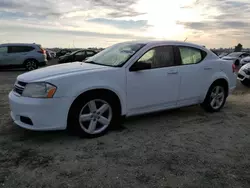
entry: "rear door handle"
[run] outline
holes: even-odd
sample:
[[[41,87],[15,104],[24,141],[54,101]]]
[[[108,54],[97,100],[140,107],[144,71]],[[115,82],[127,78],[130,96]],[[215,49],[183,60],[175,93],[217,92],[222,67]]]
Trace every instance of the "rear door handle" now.
[[[205,67],[204,70],[211,70],[213,69],[209,67]]]

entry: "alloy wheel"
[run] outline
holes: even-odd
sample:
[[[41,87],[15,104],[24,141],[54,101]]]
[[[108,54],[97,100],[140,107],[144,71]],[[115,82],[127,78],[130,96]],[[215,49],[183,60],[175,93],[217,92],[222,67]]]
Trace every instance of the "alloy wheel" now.
[[[211,93],[210,99],[210,103],[211,107],[215,110],[219,109],[223,104],[225,96],[225,91],[223,87],[221,86],[218,86],[214,87],[214,88]]]
[[[112,109],[111,107],[106,101],[98,99],[95,99],[90,101],[86,104],[84,106],[81,110],[79,116],[79,120],[80,126],[86,133],[91,134],[98,134],[102,132],[107,129],[107,128],[110,124],[112,119]]]

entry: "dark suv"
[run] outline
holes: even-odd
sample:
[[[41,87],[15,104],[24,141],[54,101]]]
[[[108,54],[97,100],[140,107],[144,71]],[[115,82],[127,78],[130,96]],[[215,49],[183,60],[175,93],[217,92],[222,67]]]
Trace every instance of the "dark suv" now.
[[[74,52],[73,52],[70,54],[69,54],[59,57],[59,63],[66,63],[71,62],[82,61],[89,57],[94,56],[96,53],[97,55],[97,52],[92,50],[79,50]]]

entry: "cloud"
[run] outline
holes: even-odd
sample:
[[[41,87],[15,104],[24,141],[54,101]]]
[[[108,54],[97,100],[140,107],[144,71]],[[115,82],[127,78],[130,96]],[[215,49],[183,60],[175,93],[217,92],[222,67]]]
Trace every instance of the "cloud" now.
[[[114,17],[137,16],[143,14],[134,10],[132,6],[138,1],[130,0],[86,0],[85,1],[79,0],[73,0],[69,1],[65,0],[60,0],[56,1],[46,0],[41,1],[39,0],[0,0],[0,11],[12,11],[22,13],[29,13],[35,16],[39,15],[50,16],[60,17],[66,14],[73,13],[77,11],[84,11],[96,9],[102,10],[104,8],[108,10],[107,16]]]
[[[201,31],[210,31],[217,30],[234,29],[250,29],[249,22],[239,21],[223,21],[215,20],[217,21],[212,21],[194,22],[177,22],[177,24],[184,25],[186,28]]]
[[[150,37],[137,36],[132,34],[124,34],[106,33],[85,31],[75,30],[58,29],[54,28],[38,27],[34,27],[26,25],[25,26],[19,25],[14,26],[12,25],[0,25],[0,29],[2,32],[13,31],[15,32],[17,30],[20,32],[18,33],[27,32],[27,29],[29,32],[46,33],[50,33],[64,35],[82,36],[87,37],[98,37],[102,38],[102,37],[106,38],[115,39],[121,39],[119,38],[131,40],[138,39],[154,39]]]
[[[36,0],[0,0],[0,22],[7,21],[9,26],[17,24],[30,29],[27,25],[31,25],[40,29],[52,29],[50,32],[56,27],[64,32],[67,30],[74,31],[69,33],[74,33],[78,35],[82,34],[86,36],[92,35],[99,36],[103,36],[100,34],[109,35],[108,37],[115,36],[112,38],[123,37],[128,38],[133,37],[132,33],[127,30],[133,30],[135,35],[142,30],[148,27],[146,20],[133,21],[135,17],[144,14],[134,9],[134,6],[137,2],[137,0],[83,0],[59,0],[55,1],[51,0],[42,0],[44,1]],[[126,18],[126,20],[118,20],[113,18]],[[132,16],[133,20],[129,20]],[[84,26],[88,23],[88,27]],[[138,29],[138,31],[134,30]]]
[[[90,19],[87,21],[92,22],[107,25],[108,25],[123,29],[140,29],[147,28],[150,26],[147,24],[147,20],[136,20],[138,21],[130,20],[118,20],[110,19],[100,18],[96,18],[94,19]]]
[[[209,14],[204,14],[203,17],[204,19],[200,21],[182,21],[180,20],[176,22],[179,25],[183,25],[187,29],[194,31],[202,31],[208,33],[220,32],[231,31],[235,31],[241,32],[246,31],[250,33],[250,25],[249,21],[250,15],[246,10],[250,9],[250,2],[242,0],[237,1],[227,0],[208,0],[203,2],[203,4],[197,2],[191,6],[185,7],[194,11],[197,11],[197,9],[201,9],[205,12],[209,12]],[[212,15],[210,10],[214,10]]]

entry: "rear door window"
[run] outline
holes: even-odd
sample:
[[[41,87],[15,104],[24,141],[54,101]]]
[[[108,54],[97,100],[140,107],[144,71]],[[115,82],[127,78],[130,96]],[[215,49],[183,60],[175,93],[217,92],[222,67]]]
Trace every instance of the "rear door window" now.
[[[180,53],[182,64],[182,65],[195,64],[199,63],[200,62],[204,59],[206,55],[204,51],[204,53],[199,49],[198,49],[191,47],[181,46],[180,48],[179,46]]]
[[[9,46],[9,53],[19,53],[28,52],[34,50],[34,47],[30,46]]]
[[[8,48],[6,47],[0,47],[0,54],[6,54],[8,52]]]

